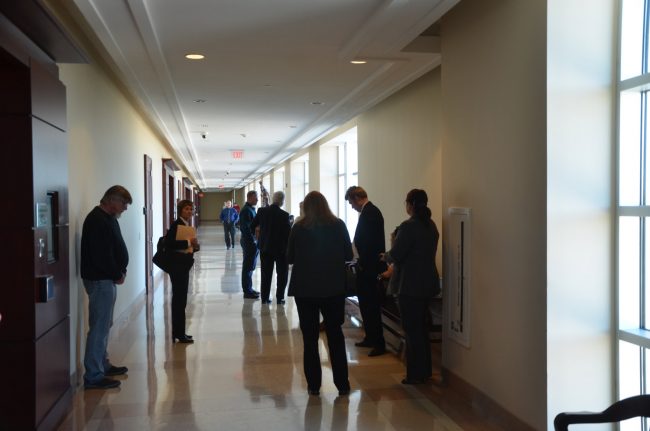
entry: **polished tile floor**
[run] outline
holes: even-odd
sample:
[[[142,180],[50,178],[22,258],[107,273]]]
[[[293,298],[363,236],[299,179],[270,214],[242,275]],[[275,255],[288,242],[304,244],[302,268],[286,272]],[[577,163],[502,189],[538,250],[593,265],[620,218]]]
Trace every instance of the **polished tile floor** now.
[[[197,341],[193,344],[173,344],[170,339],[169,298],[169,282],[165,281],[129,323],[112,338],[109,349],[113,363],[129,366],[128,375],[119,377],[122,381],[121,388],[102,391],[77,389],[74,399],[74,408],[59,430],[184,430],[449,430],[499,430],[484,421],[458,397],[434,383],[416,387],[400,385],[404,369],[399,357],[393,353],[373,358],[367,357],[367,349],[354,348],[354,342],[362,337],[362,331],[348,318],[345,325],[352,393],[340,398],[332,382],[325,343],[321,339],[321,356],[323,364],[323,384],[320,397],[308,396],[302,370],[302,343],[296,307],[291,297],[285,305],[261,305],[259,300],[243,300],[240,287],[241,248],[226,250],[220,225],[206,224],[199,229],[201,245],[191,277],[187,311],[188,331]],[[254,282],[259,291],[259,267]]]

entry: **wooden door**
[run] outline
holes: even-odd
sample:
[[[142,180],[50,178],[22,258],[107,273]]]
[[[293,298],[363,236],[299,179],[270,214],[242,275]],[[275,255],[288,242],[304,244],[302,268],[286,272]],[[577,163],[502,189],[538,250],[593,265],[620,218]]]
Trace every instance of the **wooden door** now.
[[[152,293],[153,283],[153,265],[152,261],[153,253],[153,216],[152,177],[152,160],[146,153],[144,156],[144,189],[145,207],[142,209],[145,217],[145,271],[146,294]]]
[[[163,192],[162,197],[163,219],[163,232],[166,233],[170,226],[176,218],[176,208],[175,179],[174,172],[179,169],[172,159],[162,159],[162,186]]]

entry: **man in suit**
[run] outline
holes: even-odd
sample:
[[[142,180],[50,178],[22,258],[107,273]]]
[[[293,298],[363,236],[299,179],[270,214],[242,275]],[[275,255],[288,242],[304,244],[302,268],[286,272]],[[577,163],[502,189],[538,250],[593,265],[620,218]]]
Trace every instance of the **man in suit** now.
[[[255,270],[258,252],[257,242],[252,225],[254,219],[256,215],[255,207],[258,201],[257,191],[252,190],[247,193],[247,200],[239,215],[241,236],[240,241],[243,253],[242,274],[242,285],[243,295],[245,299],[259,299],[259,293],[252,288],[252,275]]]
[[[385,264],[380,259],[380,254],[385,252],[384,220],[381,211],[369,201],[366,191],[362,188],[357,186],[352,186],[346,191],[345,198],[354,210],[358,211],[360,214],[354,237],[353,243],[357,251],[360,270],[357,276],[357,285],[359,305],[364,327],[365,336],[362,341],[355,343],[355,346],[372,348],[368,355],[377,356],[385,353],[385,343],[381,318],[381,297],[377,285],[377,275],[385,271]]]
[[[277,276],[276,299],[278,304],[285,304],[285,290],[288,277],[288,266],[286,254],[288,239],[291,227],[289,213],[281,209],[284,203],[285,195],[281,190],[273,194],[271,205],[259,210],[253,222],[253,228],[260,227],[259,244],[261,263],[261,296],[263,304],[271,304],[270,294],[273,269],[275,264]]]

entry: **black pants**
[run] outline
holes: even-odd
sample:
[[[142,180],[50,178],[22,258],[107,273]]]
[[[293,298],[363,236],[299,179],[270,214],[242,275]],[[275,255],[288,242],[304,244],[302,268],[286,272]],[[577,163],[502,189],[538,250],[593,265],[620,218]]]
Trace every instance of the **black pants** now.
[[[406,378],[410,380],[420,380],[432,377],[432,364],[427,312],[429,313],[429,298],[419,298],[400,295],[398,301],[403,329],[404,329],[406,340]]]
[[[233,247],[234,249],[235,243],[235,239],[236,231],[235,224],[233,223],[224,223],[223,226],[224,230],[225,240],[227,248]]]
[[[365,336],[364,340],[371,344],[375,348],[385,349],[385,340],[383,334],[383,327],[381,319],[381,308],[382,292],[378,289],[376,277],[377,274],[369,274],[362,271],[358,276],[357,282],[359,306],[361,314]]]
[[[256,266],[257,258],[259,251],[255,243],[242,240],[240,243],[242,247],[243,254],[242,273],[241,279],[242,283],[242,289],[244,293],[249,293],[253,291],[252,282],[252,276]]]
[[[303,359],[304,363],[304,372],[309,390],[319,391],[321,385],[322,375],[318,344],[319,340],[319,314],[323,315],[326,331],[329,355],[335,385],[339,391],[349,390],[347,358],[344,335],[341,326],[344,320],[345,297],[313,298],[296,297],[295,301],[297,306],[304,347]]]
[[[261,300],[268,300],[270,296],[271,285],[274,266],[277,274],[276,299],[284,299],[288,276],[288,265],[286,255],[282,254],[278,256],[272,254],[261,252],[260,254],[261,266]]]
[[[172,287],[171,312],[172,324],[172,337],[181,337],[185,335],[186,325],[186,319],[185,310],[187,302],[189,279],[189,269],[187,270],[176,270],[169,273],[171,281]]]

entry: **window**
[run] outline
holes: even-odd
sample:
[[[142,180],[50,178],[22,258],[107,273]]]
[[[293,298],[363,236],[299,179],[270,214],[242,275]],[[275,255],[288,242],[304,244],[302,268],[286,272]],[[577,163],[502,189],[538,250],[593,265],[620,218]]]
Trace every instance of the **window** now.
[[[650,86],[649,53],[650,0],[623,0],[620,27],[620,64],[618,88],[618,200],[617,204],[618,236],[618,379],[619,399],[649,393],[650,385],[650,299],[650,172],[647,165],[648,139],[646,135],[650,124],[648,93]],[[649,431],[650,426],[649,420],[636,418],[622,423],[621,430]]]
[[[259,188],[259,205],[260,207],[269,205],[271,202],[271,195],[272,191],[271,186],[271,172],[262,177],[261,181],[262,185]],[[264,196],[263,190],[267,191],[266,192],[266,199]]]
[[[274,193],[278,191],[284,191],[285,187],[285,171],[283,167],[275,170],[274,169],[273,178],[273,191]]]
[[[291,165],[291,205],[289,211],[292,214],[297,217],[300,215],[299,203],[302,201],[309,190],[309,159],[307,154],[294,160]]]
[[[356,127],[345,133],[344,140],[338,146],[338,204],[339,212],[338,216],[345,222],[351,237],[352,238],[356,229],[359,214],[354,210],[350,206],[345,200],[345,193],[350,186],[358,185],[357,129]]]
[[[323,144],[320,149],[320,177],[321,191],[327,198],[332,212],[345,222],[352,239],[358,222],[358,213],[350,207],[349,203],[345,199],[345,193],[350,186],[358,185],[358,161],[357,128],[353,127]]]

